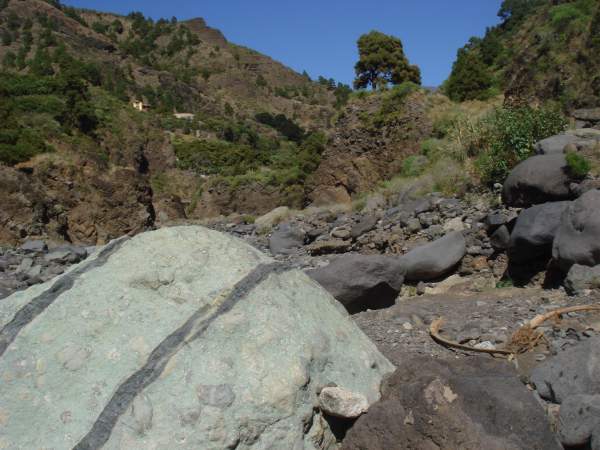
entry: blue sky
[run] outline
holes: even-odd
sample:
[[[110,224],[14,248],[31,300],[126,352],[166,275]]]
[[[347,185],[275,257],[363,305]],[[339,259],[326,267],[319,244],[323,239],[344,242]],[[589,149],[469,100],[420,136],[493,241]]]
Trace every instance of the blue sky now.
[[[249,47],[268,55],[298,71],[306,70],[313,78],[321,75],[348,83],[354,78],[353,66],[357,59],[356,40],[363,33],[375,29],[401,38],[410,61],[421,67],[424,86],[437,86],[448,76],[458,48],[464,45],[470,36],[483,36],[486,27],[498,23],[497,13],[502,0],[380,0],[374,3],[352,0],[174,0],[167,1],[149,0],[62,0],[68,5],[124,14],[136,10],[156,19],[175,16],[181,20],[196,17],[204,17],[210,26],[220,29],[231,42]]]

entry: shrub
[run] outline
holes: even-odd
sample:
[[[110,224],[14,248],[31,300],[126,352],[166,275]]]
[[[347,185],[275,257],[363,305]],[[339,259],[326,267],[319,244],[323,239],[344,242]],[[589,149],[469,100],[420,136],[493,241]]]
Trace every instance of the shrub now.
[[[397,117],[402,113],[406,99],[411,93],[421,89],[417,84],[410,82],[405,82],[392,88],[384,93],[381,107],[375,116],[373,116],[370,121],[375,127],[380,128],[386,125],[392,124]]]
[[[564,131],[567,121],[560,111],[554,108],[548,107],[536,109],[529,107],[519,107],[517,108],[498,108],[489,116],[482,120],[482,126],[478,132],[482,147],[477,163],[482,180],[489,183],[498,182],[503,182],[510,169],[520,162],[533,154],[533,147],[536,142],[544,138]]]
[[[584,17],[584,14],[575,4],[569,3],[554,6],[550,12],[551,19],[551,23],[556,29],[560,31],[564,31],[568,26],[572,22],[580,18]]]
[[[427,158],[423,156],[417,155],[412,155],[408,157],[403,161],[403,163],[401,175],[407,177],[415,177],[421,175],[423,172],[427,163]]]
[[[491,73],[489,68],[484,62],[480,54],[477,50],[468,46],[458,51],[457,58],[453,65],[451,74],[443,87],[444,92],[454,101],[477,100],[485,100],[491,97],[495,94],[495,87],[496,83]]]
[[[275,129],[288,139],[294,142],[301,142],[305,135],[305,130],[302,128],[293,121],[282,114],[273,115],[269,113],[265,112],[256,115],[255,117],[258,122],[269,126]]]
[[[569,172],[573,177],[580,179],[585,178],[591,169],[591,165],[589,161],[582,155],[574,151],[571,151],[566,154],[566,159]]]

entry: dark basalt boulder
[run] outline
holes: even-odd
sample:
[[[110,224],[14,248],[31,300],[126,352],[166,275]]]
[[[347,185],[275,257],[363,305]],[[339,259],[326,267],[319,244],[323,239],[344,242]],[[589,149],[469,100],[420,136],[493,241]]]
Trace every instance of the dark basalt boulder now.
[[[552,245],[564,213],[569,206],[571,202],[552,202],[534,206],[523,211],[519,216],[511,235],[509,244],[508,253],[511,263],[521,264],[536,261],[546,262],[552,258]]]
[[[494,449],[557,450],[562,448],[553,434],[543,409],[519,379],[513,368],[504,362],[481,358],[460,359],[448,362],[420,356],[406,359],[382,387],[382,399],[371,407],[366,414],[360,417],[346,435],[342,446],[342,450],[402,450],[406,449],[467,450]]]
[[[551,154],[534,156],[518,164],[510,173],[503,186],[503,200],[508,206],[525,207],[551,201],[567,200],[573,197],[570,188],[572,180],[568,173],[564,154]]]
[[[406,269],[406,279],[412,281],[423,281],[436,279],[452,271],[462,259],[466,253],[466,243],[464,237],[461,232],[451,232],[442,238],[425,245],[416,248],[399,258]]]
[[[587,192],[570,204],[563,217],[560,226],[557,231],[553,247],[553,258],[566,273],[575,263],[586,266],[595,266],[600,264],[600,190],[592,190]]]
[[[327,266],[307,272],[312,278],[320,284],[351,313],[355,313],[369,309],[377,309],[392,306],[403,283],[406,271],[405,266],[399,258],[376,255],[345,254],[331,261]]]

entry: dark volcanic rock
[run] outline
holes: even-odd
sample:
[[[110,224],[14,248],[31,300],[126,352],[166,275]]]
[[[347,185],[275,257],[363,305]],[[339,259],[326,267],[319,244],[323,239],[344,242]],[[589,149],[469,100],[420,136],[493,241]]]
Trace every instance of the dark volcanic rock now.
[[[360,220],[357,224],[353,226],[350,232],[353,239],[356,239],[362,235],[372,230],[376,227],[378,221],[377,217],[371,215],[367,215]]]
[[[503,192],[503,199],[507,205],[525,207],[551,201],[571,199],[570,185],[571,179],[566,170],[567,165],[564,155],[560,154],[552,155],[540,155],[531,157],[517,165],[511,172],[504,183]]]
[[[271,236],[269,240],[269,249],[273,255],[282,254],[288,254],[292,252],[303,245],[306,236],[305,232],[298,227],[293,226],[289,224],[281,224],[275,232]]]
[[[47,246],[45,242],[41,240],[28,240],[22,245],[21,245],[20,249],[25,251],[28,252],[43,252],[47,250]]]
[[[576,395],[566,399],[561,406],[559,420],[559,436],[563,445],[568,446],[581,446],[589,444],[595,429],[600,428],[600,395]]]
[[[490,242],[492,246],[496,249],[500,250],[504,250],[508,248],[510,244],[510,233],[508,229],[505,225],[501,225],[490,237]]]
[[[368,309],[376,309],[393,305],[396,297],[404,281],[405,269],[399,258],[395,258],[376,255],[347,254],[332,260],[329,265],[307,272],[311,277],[325,288],[335,298],[346,307],[351,314]]]
[[[414,357],[403,362],[393,376],[384,384],[381,401],[372,406],[366,414],[360,417],[344,438],[342,450],[402,450],[406,449],[481,450],[519,449],[528,450],[549,450],[562,448],[551,431],[544,410],[518,378],[512,367],[503,362],[481,358],[475,358],[446,362],[426,357]]]
[[[566,212],[556,233],[553,249],[553,257],[564,271],[568,271],[573,264],[592,266],[600,264],[600,190],[592,190],[587,192],[571,204]]]
[[[534,369],[530,378],[542,398],[558,403],[561,403],[570,396],[581,394],[587,395],[600,394],[600,337],[593,337],[579,344],[575,347],[562,351],[558,355],[542,364]]]
[[[583,294],[586,290],[595,289],[600,289],[600,265],[593,267],[583,266],[575,264],[570,269],[564,282],[565,290],[571,295],[578,295]]]
[[[453,232],[448,234],[444,237],[433,242],[416,248],[401,257],[400,259],[406,268],[406,279],[413,281],[422,281],[436,279],[450,272],[460,261],[466,253],[466,242],[461,232]]]
[[[555,236],[560,225],[562,216],[571,203],[569,202],[554,202],[534,206],[522,212],[517,219],[516,224],[511,235],[508,252],[511,262],[519,264],[525,263],[530,261],[543,260],[548,261],[552,256],[552,246]]]

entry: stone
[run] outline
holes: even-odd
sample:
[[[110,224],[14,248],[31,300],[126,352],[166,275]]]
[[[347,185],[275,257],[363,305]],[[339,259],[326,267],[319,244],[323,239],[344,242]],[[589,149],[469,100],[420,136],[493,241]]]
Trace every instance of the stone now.
[[[311,255],[316,256],[330,254],[334,254],[345,253],[350,250],[351,242],[339,239],[330,239],[326,240],[322,240],[316,241],[311,244],[306,248]]]
[[[406,269],[406,279],[412,281],[422,281],[433,280],[439,278],[453,270],[466,254],[466,242],[461,232],[452,232],[442,238],[430,243],[416,248],[402,256],[400,260]]]
[[[561,405],[559,413],[559,435],[561,442],[565,447],[578,446],[583,446],[589,443],[596,428],[600,426],[600,395],[575,395],[567,398]]]
[[[547,360],[533,370],[530,379],[541,397],[555,403],[561,403],[570,396],[582,394],[587,395],[600,394],[600,335],[579,343],[575,346],[559,352],[556,356]]]
[[[572,116],[576,119],[583,121],[590,122],[600,122],[600,108],[584,108],[573,111]]]
[[[404,280],[405,269],[399,258],[375,255],[346,254],[334,259],[326,266],[307,272],[310,276],[322,286],[347,309],[351,314],[368,309],[377,309],[393,305]]]
[[[564,134],[555,135],[537,142],[534,146],[535,152],[538,154],[562,154],[566,146],[570,144],[575,144],[579,139],[575,136],[571,134],[562,133]]]
[[[418,215],[422,213],[428,212],[432,210],[432,205],[430,200],[426,198],[419,198],[417,199],[413,199],[402,202],[399,206],[400,210],[411,214]]]
[[[369,405],[379,400],[381,379],[395,369],[328,293],[303,273],[276,262],[236,238],[196,226],[168,228],[118,239],[53,281],[18,292],[0,302],[0,433],[4,448],[207,449],[241,448],[255,450],[270,448],[323,450],[335,448],[335,436],[325,416],[317,407],[322,386],[337,385],[367,399]]]
[[[552,256],[552,246],[556,235],[561,223],[562,217],[565,212],[570,206],[570,202],[552,202],[534,206],[525,210],[520,214],[510,237],[508,253],[511,263],[521,264],[539,260],[544,261],[548,261]]]
[[[456,217],[444,223],[443,228],[445,232],[457,231],[461,231],[465,230],[465,226],[463,222],[461,217]]]
[[[292,211],[286,206],[282,206],[274,209],[271,211],[255,219],[254,225],[257,232],[260,233],[265,233],[271,230],[273,227],[289,217]]]
[[[26,273],[30,270],[33,265],[34,262],[32,258],[27,257],[22,259],[19,265],[16,270],[17,273]]]
[[[345,227],[337,227],[332,230],[331,235],[334,238],[343,239],[343,240],[347,239],[351,237],[351,233],[350,230]]]
[[[424,356],[405,357],[394,374],[384,382],[381,400],[370,407],[367,413],[359,417],[354,425],[347,433],[342,444],[342,450],[396,450],[409,449],[478,450],[482,449],[557,450],[563,449],[553,433],[543,408],[519,380],[515,371],[509,364],[495,360],[482,358],[454,359],[447,361]]]
[[[424,234],[431,240],[433,240],[439,238],[445,234],[445,228],[441,225],[432,225],[425,230]]]
[[[47,245],[44,241],[40,240],[28,240],[22,245],[21,245],[20,249],[26,251],[26,252],[39,253],[47,251]]]
[[[306,233],[298,227],[288,224],[281,224],[272,234],[269,238],[269,246],[270,252],[274,255],[282,254],[283,255],[292,253],[304,244],[306,236]]]
[[[69,246],[60,246],[49,251],[44,257],[45,260],[51,262],[68,263],[73,264],[79,262],[87,257],[88,255],[87,249],[85,247]]]
[[[352,227],[350,233],[352,238],[355,239],[372,230],[376,227],[378,220],[376,216],[372,215],[367,215],[362,217],[360,221]]]
[[[569,295],[583,295],[587,291],[595,289],[600,289],[600,265],[591,267],[574,264],[570,269],[564,282],[565,289]]]
[[[600,426],[597,426],[592,435],[591,444],[590,450],[600,450]]]
[[[409,233],[415,233],[421,230],[422,228],[420,220],[416,218],[411,218],[406,221],[406,226]]]
[[[506,225],[502,225],[496,229],[490,237],[490,242],[493,248],[499,250],[505,250],[509,247],[510,243],[510,233]]]
[[[508,206],[527,207],[533,205],[552,201],[567,200],[572,197],[569,187],[572,181],[567,171],[567,165],[564,154],[554,154],[552,155],[539,155],[531,157],[520,163],[510,172],[503,186],[503,200]]]
[[[565,273],[572,265],[577,264],[588,266],[595,266],[600,264],[600,212],[600,190],[592,190],[587,192],[570,204],[561,221],[560,226],[557,230],[553,246],[553,258]]]
[[[367,411],[369,404],[366,398],[361,394],[354,393],[340,387],[324,387],[319,394],[319,408],[325,413],[332,416],[345,419],[353,419],[358,417]]]
[[[499,212],[495,212],[486,216],[485,221],[487,227],[493,231],[499,227],[508,223],[508,219],[507,215]]]

